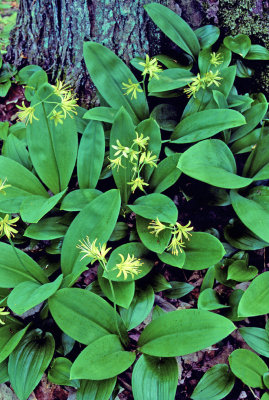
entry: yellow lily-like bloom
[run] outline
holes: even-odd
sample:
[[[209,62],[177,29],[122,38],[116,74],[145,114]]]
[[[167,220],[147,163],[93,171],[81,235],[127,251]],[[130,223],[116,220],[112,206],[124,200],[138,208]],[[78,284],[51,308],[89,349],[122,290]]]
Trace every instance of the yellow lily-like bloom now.
[[[120,167],[125,168],[122,164],[121,161],[121,157],[116,157],[118,158],[112,159],[108,158],[109,162],[110,160],[110,165],[109,163],[108,168],[113,168],[111,169],[117,168],[117,170],[118,172]]]
[[[19,232],[13,227],[16,226],[16,222],[21,218],[17,217],[12,219],[9,219],[9,214],[6,214],[4,218],[0,218],[0,236],[5,235],[6,235],[8,239],[15,236],[16,232],[17,233]]]
[[[133,98],[137,99],[137,92],[143,92],[143,91],[140,86],[139,83],[133,83],[131,79],[129,78],[128,80],[129,84],[122,82],[123,87],[121,88],[127,92],[123,94],[126,95],[132,94],[131,97],[131,101]]]
[[[222,54],[216,54],[214,51],[212,54],[211,52],[210,64],[215,65],[213,66],[217,66],[223,63],[223,58]]]
[[[5,307],[0,307],[0,316],[5,316],[11,314],[8,312],[3,310],[5,310]],[[0,323],[1,325],[5,325],[5,323],[0,317]]]
[[[64,82],[57,79],[56,80],[56,85],[51,85],[54,89],[54,93],[61,97],[63,97],[67,95],[69,93],[70,89],[70,85],[65,83]]]
[[[4,189],[5,189],[9,187],[11,187],[11,185],[7,184],[6,185],[7,179],[6,177],[4,180],[0,179],[0,193],[3,193],[1,194],[6,195],[6,193]]]
[[[162,72],[162,68],[158,65],[158,62],[156,58],[149,59],[151,58],[147,55],[146,54],[146,58],[145,62],[139,62],[139,66],[140,65],[144,67],[142,74],[143,75],[149,74],[149,79],[153,78],[154,77],[159,80],[158,73]]]
[[[177,235],[177,239],[181,241],[183,240],[183,237],[187,239],[188,240],[190,240],[189,236],[192,236],[190,232],[191,231],[193,230],[193,227],[190,226],[191,222],[190,220],[185,226],[184,226],[177,222],[175,225],[176,225],[175,235],[176,233]]]
[[[150,185],[146,183],[142,178],[138,177],[137,178],[131,181],[132,182],[127,182],[128,185],[132,185],[131,189],[134,194],[135,189],[138,188],[143,191],[144,191],[143,185],[144,186],[148,186]]]
[[[166,226],[159,221],[158,217],[157,216],[156,220],[152,220],[149,224],[148,229],[153,231],[149,232],[152,234],[153,234],[157,237],[159,233],[165,229],[166,229]]]
[[[121,145],[120,141],[117,138],[116,143],[118,145],[112,145],[112,148],[116,150],[117,150],[114,155],[115,156],[119,155],[123,155],[125,158],[129,158],[128,157],[130,150],[130,148],[126,146]]]
[[[204,77],[207,87],[209,87],[213,84],[214,84],[218,87],[219,87],[221,83],[219,81],[223,79],[223,78],[219,76],[219,71],[217,70],[214,74],[210,69],[210,71],[206,73],[205,78]]]
[[[198,91],[199,91],[199,87],[191,84],[188,84],[188,88],[184,88],[183,91],[185,93],[186,93],[188,98],[190,98],[192,95],[195,99],[196,96],[195,96]]]
[[[38,120],[38,118],[34,115],[35,109],[34,107],[27,107],[23,100],[22,105],[23,106],[19,106],[17,105],[16,107],[21,110],[21,111],[17,113],[18,117],[20,121],[25,121],[25,123],[27,126],[28,122],[32,123],[33,119]]]
[[[142,263],[140,259],[136,259],[134,255],[130,256],[130,254],[128,254],[126,260],[124,260],[124,256],[121,254],[119,254],[121,261],[118,265],[117,263],[116,266],[113,270],[118,269],[119,271],[117,278],[121,276],[122,273],[124,277],[124,280],[126,280],[128,276],[128,274],[130,274],[132,278],[140,273],[139,267],[143,265],[143,261]]]
[[[76,99],[71,92],[67,92],[63,98],[62,96],[62,101],[59,105],[61,108],[64,114],[65,119],[67,114],[72,118],[74,117],[69,113],[72,113],[77,114],[76,109],[76,107],[78,107],[77,101],[77,97]]]
[[[142,153],[139,162],[140,164],[151,165],[149,166],[157,168],[157,164],[156,163],[158,160],[156,155],[152,155],[152,153],[153,152],[150,151]]]
[[[136,139],[133,140],[134,144],[137,144],[138,145],[140,149],[144,149],[145,151],[147,144],[148,146],[148,142],[150,138],[148,136],[144,138],[143,134],[139,135],[138,132],[134,132],[136,133]]]
[[[172,254],[177,256],[179,254],[179,250],[182,254],[183,251],[182,248],[185,247],[184,243],[178,239],[179,238],[175,235],[174,234],[170,243],[167,247],[166,250],[170,251],[171,249]]]
[[[96,261],[103,262],[105,265],[106,261],[106,254],[112,249],[110,248],[106,248],[106,244],[105,242],[102,246],[99,243],[99,247],[96,246],[97,238],[91,243],[88,236],[86,236],[86,239],[80,240],[79,239],[79,244],[75,247],[81,250],[81,253],[85,253],[83,257],[80,259],[82,260],[86,257],[92,258],[91,263],[92,264]]]
[[[63,120],[65,119],[64,113],[63,115],[61,111],[58,111],[58,112],[54,109],[52,112],[52,114],[50,118],[51,121],[52,119],[57,127],[58,123],[63,124]]]

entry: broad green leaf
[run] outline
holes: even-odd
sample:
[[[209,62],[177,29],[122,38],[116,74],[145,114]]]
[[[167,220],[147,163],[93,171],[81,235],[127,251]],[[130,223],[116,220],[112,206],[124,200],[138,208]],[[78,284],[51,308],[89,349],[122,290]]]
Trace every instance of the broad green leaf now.
[[[228,274],[227,279],[231,279],[240,282],[244,282],[252,280],[257,274],[258,273],[258,269],[256,267],[252,266],[248,266],[246,262],[242,260],[237,260],[231,264],[228,268]]]
[[[240,195],[235,191],[233,189],[230,193],[233,208],[236,213],[240,219],[243,223],[248,228],[256,235],[264,241],[269,242],[269,209],[268,202],[269,190],[266,186],[265,190],[261,190],[257,189],[256,193],[251,196],[253,198],[247,198]]]
[[[84,379],[99,380],[108,379],[118,375],[130,367],[135,360],[135,353],[124,351],[124,350],[117,335],[106,335],[94,341],[85,348],[76,359],[73,364],[71,370],[71,379]]]
[[[150,219],[146,219],[137,215],[136,218],[136,227],[139,237],[144,245],[145,246],[150,250],[157,253],[161,253],[165,250],[169,243],[171,238],[171,230],[167,229],[164,230],[159,233],[157,237],[154,234],[150,233],[149,229],[151,220]]]
[[[28,335],[26,335],[21,343],[9,357],[8,370],[11,384],[19,400],[27,400],[30,394],[38,384],[41,379],[44,372],[48,366],[52,358],[54,352],[55,344],[53,337],[49,332],[44,333],[39,329],[31,331]]]
[[[233,52],[238,54],[242,56],[244,58],[247,54],[249,51],[251,47],[251,41],[249,37],[247,35],[243,34],[239,34],[235,36],[234,37],[230,36],[225,37],[223,41],[224,45]]]
[[[63,276],[61,275],[53,282],[42,285],[36,282],[27,281],[23,282],[16,286],[13,290],[8,297],[7,303],[9,308],[16,314],[21,315],[25,312],[46,300],[55,293],[60,286],[62,282]]]
[[[110,107],[95,107],[85,112],[83,118],[93,120],[110,123],[112,124],[114,120],[116,114],[118,110]]]
[[[268,271],[261,274],[254,279],[243,295],[239,304],[238,313],[239,317],[248,317],[262,315],[269,313],[269,271]]]
[[[247,67],[241,60],[237,60],[236,64],[237,68],[236,75],[237,76],[241,78],[249,78],[254,75],[254,70],[250,68]]]
[[[154,291],[154,292],[158,292],[163,291],[167,289],[171,289],[172,287],[172,285],[167,281],[163,275],[164,274],[159,273],[155,270],[153,270],[150,276],[150,283]]]
[[[29,327],[29,325],[25,326],[24,328],[22,324],[16,323],[8,323],[7,321],[6,325],[0,328],[0,343],[1,347],[0,362],[1,363],[11,354],[20,342],[26,333],[26,332]]]
[[[185,241],[184,244],[185,245],[184,250],[186,258],[182,268],[190,270],[200,270],[205,268],[209,268],[210,266],[215,264],[222,259],[225,253],[225,249],[219,240],[214,236],[204,232],[193,232],[191,237],[189,241]]]
[[[127,95],[123,89],[123,82],[128,84],[130,79],[132,83],[138,84],[137,80],[125,63],[110,50],[98,43],[90,42],[85,42],[84,44],[83,51],[85,62],[91,78],[101,95],[112,108],[118,109],[123,105],[131,116],[134,122],[136,123],[140,120],[146,119],[148,115],[148,106],[144,92],[137,92],[137,98],[131,99],[131,95]]]
[[[63,237],[68,229],[68,226],[65,218],[61,217],[48,217],[50,218],[45,218],[35,224],[30,224],[26,229],[23,236],[38,240],[51,240]]]
[[[215,109],[214,111],[210,110],[206,110],[198,112],[194,115],[188,116],[182,120],[176,127],[171,137],[171,141],[174,143],[190,143],[209,138],[210,137],[224,130],[244,125],[245,123],[245,119],[243,115],[238,112],[234,110],[224,109]]]
[[[183,251],[181,252],[179,252],[178,255],[174,255],[174,254],[168,252],[164,252],[160,254],[157,254],[159,259],[166,264],[179,268],[182,268],[185,262],[186,256],[185,252]],[[159,237],[160,233],[158,236]]]
[[[178,168],[184,173],[195,179],[202,181],[214,186],[224,188],[239,188],[251,185],[252,179],[243,177],[236,175],[236,164],[232,153],[227,145],[219,139],[209,139],[195,144],[182,154],[178,163]]]
[[[206,372],[200,380],[194,390],[191,396],[191,399],[196,400],[221,400],[229,394],[233,388],[235,382],[235,378],[233,374],[229,370],[228,365],[224,364],[219,364],[214,366],[208,370]]]
[[[7,361],[3,361],[5,362],[0,363],[0,384],[4,383],[8,381],[9,381],[8,368],[8,366]]]
[[[254,353],[248,350],[244,349],[238,349],[234,351],[229,357],[229,361],[230,367],[234,375],[240,379],[243,383],[253,388],[262,388],[264,387],[262,379],[264,373],[268,372],[268,367],[260,357]]]
[[[159,221],[172,224],[176,223],[178,215],[178,211],[176,206],[172,200],[168,197],[162,194],[157,193],[153,193],[145,196],[142,196],[135,200],[134,205],[127,205],[134,213],[144,218],[154,220],[159,219]]]
[[[198,309],[212,311],[210,310],[215,310],[230,307],[221,303],[218,295],[215,290],[211,288],[207,288],[201,292],[199,296],[197,305]]]
[[[252,150],[245,164],[243,172],[244,176],[252,177],[256,180],[261,180],[268,179],[269,175],[269,153],[268,149],[269,141],[269,129],[264,127],[253,132],[258,131],[259,136],[255,143],[257,145]],[[248,134],[247,137],[248,137],[252,134]]]
[[[106,266],[106,270],[103,275],[104,277],[109,278],[113,281],[122,282],[128,282],[139,279],[143,277],[148,274],[153,267],[154,263],[153,261],[147,258],[149,253],[146,247],[142,243],[138,242],[130,242],[122,245],[116,248],[111,254],[109,258],[108,262]],[[120,271],[117,267],[117,264],[120,264],[122,261],[122,256],[126,260],[129,254],[130,257],[134,256],[137,260],[138,258],[142,264],[138,269],[140,272],[137,274],[128,274],[126,278],[122,272],[120,275]]]
[[[48,198],[49,196],[45,189],[35,175],[33,174],[27,169],[20,164],[15,161],[5,157],[0,156],[0,178],[3,182],[6,178],[7,179],[6,183],[12,186],[5,189],[5,194],[1,191],[0,198],[0,211],[8,213],[15,213],[19,212],[22,201],[26,199],[27,197],[35,195],[43,196]]]
[[[265,392],[262,396],[261,399],[262,400],[269,400],[269,392]]]
[[[37,223],[45,215],[56,206],[56,205],[61,199],[65,193],[66,189],[61,192],[49,198],[38,196],[32,196],[25,199],[22,203],[20,208],[20,212],[22,220],[28,223]]]
[[[158,357],[171,357],[189,354],[201,350],[218,342],[230,334],[235,328],[234,324],[226,318],[208,311],[192,309],[184,309],[167,313],[152,322],[145,328],[140,337],[138,343],[141,352],[150,355]]]
[[[93,341],[105,335],[118,333],[115,323],[115,314],[112,306],[99,296],[91,292],[82,289],[74,288],[67,288],[58,290],[49,300],[49,308],[53,318],[62,331],[71,337],[80,342],[87,345]],[[122,335],[126,332],[122,322],[118,314],[117,313],[118,322]]]
[[[231,149],[234,154],[239,154],[243,153],[250,152],[253,150],[253,145],[254,147],[257,143],[261,134],[261,128],[257,128],[240,139],[239,139],[232,144]],[[269,128],[268,131],[269,133]]]
[[[60,210],[70,211],[80,211],[103,192],[100,191],[95,189],[78,189],[72,191],[65,196],[61,204]]]
[[[89,240],[91,243],[97,238],[97,245],[107,242],[113,231],[120,211],[120,194],[118,190],[112,189],[99,196],[90,202],[76,217],[71,224],[64,238],[61,256],[61,265],[64,275],[67,275],[72,272],[78,270],[88,264],[92,260],[88,256],[81,261],[82,256],[80,250],[75,246],[79,244],[79,241],[84,239],[88,236]]]
[[[179,371],[177,362],[175,358],[166,358],[162,359],[145,355],[142,355],[135,364],[132,376],[132,385],[134,400],[174,400],[177,388]]]
[[[78,152],[77,169],[78,178],[79,186],[82,189],[90,188],[91,189],[95,189],[99,179],[101,172],[104,160],[105,150],[105,139],[104,130],[101,122],[91,121],[87,126],[85,130],[81,139]]]
[[[49,283],[45,273],[35,261],[25,253],[18,249],[14,249],[17,251],[15,252],[11,245],[0,242],[0,251],[1,255],[0,268],[0,280],[2,288],[12,288],[23,282],[27,281],[45,283]]]
[[[160,162],[154,170],[150,180],[150,189],[157,193],[161,193],[173,185],[180,178],[181,172],[177,167],[178,162],[180,157],[180,153],[176,153],[167,157]]]
[[[22,165],[26,168],[30,170],[32,169],[32,165],[30,159],[29,154],[26,148],[26,144],[22,141],[18,139],[15,135],[11,134],[10,134],[4,142],[2,149],[2,155],[17,162]]]
[[[49,382],[51,382],[57,385],[71,386],[77,388],[79,387],[79,382],[75,380],[70,380],[70,371],[72,366],[72,362],[68,359],[63,357],[58,357],[53,360],[51,367],[48,373],[48,378]]]
[[[118,151],[111,146],[117,146],[119,142],[123,146],[130,148],[133,144],[133,141],[136,137],[135,132],[135,128],[129,114],[127,112],[124,108],[121,108],[116,115],[112,127],[110,135],[110,158],[111,160],[115,159],[121,155],[115,155]],[[118,167],[112,169],[113,177],[117,187],[120,191],[122,200],[122,202],[126,204],[128,200],[131,193],[131,185],[127,184],[132,181],[133,171],[133,166],[128,158],[121,156],[121,162],[122,166]]]
[[[269,60],[269,51],[264,47],[260,45],[251,45],[250,49],[245,58],[249,60]]]
[[[80,387],[77,392],[77,400],[87,400],[89,399],[94,400],[110,400],[111,397],[110,397],[116,384],[117,379],[116,380],[116,377],[105,380],[82,380],[80,386]]]
[[[120,314],[123,321],[128,331],[136,327],[146,319],[152,309],[154,302],[154,292],[151,286],[149,284],[145,289],[141,288],[137,288],[135,294],[131,303],[127,310],[126,308],[120,308]]]
[[[244,293],[244,291],[240,289],[235,289],[231,294],[229,297],[228,301],[228,305],[231,307],[224,310],[222,311],[223,315],[228,318],[232,321],[240,321],[244,319],[245,318],[239,317],[238,316],[238,306],[241,298]]]
[[[177,89],[185,86],[193,80],[191,79],[195,76],[191,72],[185,69],[181,68],[174,68],[170,69],[167,69],[159,73],[158,73],[157,77],[153,77],[149,82],[148,89],[151,92],[162,92]]]
[[[178,299],[185,296],[186,295],[191,292],[194,288],[195,287],[185,282],[171,281],[169,283],[171,286],[172,287],[166,290],[165,289],[164,296],[170,299]]]
[[[152,112],[151,112],[150,116],[155,119],[161,129],[168,131],[173,131],[175,127],[178,123],[179,121],[178,109],[175,105],[163,103],[164,104],[159,104],[153,108]]]
[[[113,231],[109,239],[109,241],[117,241],[122,239],[126,237],[128,233],[128,224],[124,222],[117,222]]]
[[[205,290],[205,289],[210,288],[212,289],[214,285],[215,277],[215,268],[213,264],[212,266],[208,268],[204,277],[203,280],[202,284],[200,288],[200,293]]]
[[[75,165],[77,153],[78,141],[75,120],[67,115],[62,124],[55,125],[54,121],[49,118],[50,114],[55,107],[55,103],[53,104],[42,101],[49,97],[49,102],[55,102],[61,105],[61,98],[54,93],[54,88],[48,84],[44,84],[38,91],[31,104],[33,106],[41,101],[43,102],[35,107],[35,115],[38,120],[33,119],[32,124],[27,124],[27,142],[32,162],[37,174],[53,193],[58,193],[65,189],[68,185]]]
[[[188,24],[184,20],[171,10],[169,8],[157,3],[152,3],[144,6],[145,10],[153,21],[163,32],[167,36],[176,44],[183,50],[192,56],[195,57],[199,54],[200,46],[198,40],[195,34]]]
[[[208,48],[214,44],[217,40],[219,38],[220,32],[219,28],[215,26],[211,25],[206,25],[199,28],[194,31],[199,41],[200,45],[202,49]]]
[[[262,355],[262,356],[269,357],[269,338],[268,334],[265,329],[254,327],[243,327],[239,329],[239,331],[243,338],[250,347],[256,352]]]

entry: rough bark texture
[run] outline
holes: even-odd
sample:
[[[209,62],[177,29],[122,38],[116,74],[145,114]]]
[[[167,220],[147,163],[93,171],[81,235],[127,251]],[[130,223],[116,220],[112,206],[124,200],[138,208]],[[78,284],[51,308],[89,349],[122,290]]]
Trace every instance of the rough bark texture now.
[[[167,53],[174,47],[169,40],[165,39],[147,15],[143,8],[144,4],[152,2],[152,0],[20,0],[20,8],[15,29],[11,33],[11,43],[8,50],[7,60],[19,67],[29,64],[37,64],[43,67],[50,76],[52,83],[58,76],[70,82],[77,92],[83,103],[95,102],[94,88],[90,80],[83,61],[83,42],[89,40],[95,41],[107,46],[123,59],[127,63],[133,56],[153,55],[161,52]],[[268,44],[268,34],[266,37],[266,23],[268,25],[268,2],[259,0],[154,0],[169,7],[183,17],[194,29],[206,23],[219,24],[225,28],[227,34],[246,33],[251,35],[254,43]],[[268,79],[265,69],[262,73]]]

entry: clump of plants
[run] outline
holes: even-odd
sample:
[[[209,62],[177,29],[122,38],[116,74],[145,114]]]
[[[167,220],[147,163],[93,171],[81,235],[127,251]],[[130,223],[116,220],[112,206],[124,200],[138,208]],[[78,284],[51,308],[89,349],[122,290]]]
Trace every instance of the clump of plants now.
[[[0,287],[1,342],[0,371],[1,382],[9,382],[20,400],[26,400],[47,370],[49,382],[76,388],[78,400],[95,399],[115,399],[121,389],[116,377],[127,370],[132,371],[132,391],[135,400],[175,400],[178,383],[178,357],[201,350],[222,341],[237,329],[253,351],[238,348],[229,356],[229,364],[218,364],[207,371],[191,395],[192,400],[222,399],[232,391],[237,378],[252,389],[259,388],[263,400],[269,399],[268,366],[261,357],[269,357],[269,325],[247,327],[244,319],[265,315],[269,310],[269,272],[260,270],[249,262],[253,250],[266,248],[269,242],[269,195],[267,183],[269,176],[269,133],[267,122],[268,102],[263,94],[237,93],[236,79],[249,77],[249,72],[244,60],[268,60],[268,51],[260,45],[252,45],[247,35],[228,36],[220,44],[218,28],[209,25],[193,31],[180,17],[161,4],[149,4],[144,8],[156,24],[182,51],[182,61],[162,55],[132,59],[135,74],[111,51],[98,43],[88,42],[84,44],[84,58],[91,77],[100,95],[101,106],[87,110],[77,105],[77,99],[68,85],[60,81],[49,85],[47,73],[37,66],[28,66],[19,72],[19,77],[26,85],[25,94],[27,102],[18,107],[18,123],[12,126],[1,124],[2,152],[0,159]],[[185,202],[194,200],[220,209],[226,207],[231,217],[223,230],[201,231],[174,201],[174,195],[180,193]],[[205,271],[196,307],[168,312],[154,305],[156,292],[175,300],[190,293],[195,288],[183,280],[168,281],[161,272],[165,266],[176,276],[183,277],[182,271]],[[90,268],[96,268],[96,280],[85,286],[82,279]],[[216,282],[229,289],[229,298],[220,298],[216,290]],[[131,331],[138,327],[141,333],[138,342],[132,338]],[[34,319],[24,314],[34,308]],[[238,285],[243,282],[248,282],[243,291]]]

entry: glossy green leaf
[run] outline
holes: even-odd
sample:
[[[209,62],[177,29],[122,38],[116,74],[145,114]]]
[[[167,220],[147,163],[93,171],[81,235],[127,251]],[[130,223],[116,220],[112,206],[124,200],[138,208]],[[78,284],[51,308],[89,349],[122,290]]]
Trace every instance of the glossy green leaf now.
[[[76,127],[74,119],[67,115],[62,124],[55,125],[54,121],[48,117],[55,107],[55,103],[54,104],[43,102],[49,96],[49,102],[54,102],[61,104],[61,98],[54,93],[54,88],[48,84],[44,84],[38,91],[31,104],[33,106],[41,100],[42,102],[35,107],[35,115],[38,120],[33,119],[32,124],[27,124],[27,142],[32,162],[37,173],[42,180],[51,191],[56,194],[64,190],[68,186],[76,161],[78,141]]]
[[[231,307],[224,310],[222,311],[223,315],[228,318],[232,321],[240,321],[245,318],[239,317],[238,316],[238,306],[241,298],[244,293],[244,291],[240,289],[234,289],[228,299],[228,305]]]
[[[26,148],[26,144],[22,141],[18,139],[15,135],[11,134],[9,134],[2,147],[2,155],[17,162],[22,165],[26,168],[30,170],[31,170],[32,166],[30,159],[29,154]]]
[[[38,222],[39,223],[29,225],[24,232],[24,236],[37,240],[51,240],[63,237],[68,229],[68,226],[63,217],[48,217],[50,218],[45,218]]]
[[[238,54],[242,56],[244,58],[247,54],[249,51],[251,47],[251,41],[249,37],[247,35],[243,34],[239,34],[235,36],[234,37],[230,36],[225,37],[223,41],[224,45],[233,52]]]
[[[228,274],[227,279],[231,279],[239,282],[243,282],[252,280],[257,274],[258,273],[258,269],[256,267],[252,266],[248,266],[245,261],[241,260],[237,260],[231,264],[228,268]]]
[[[82,189],[91,188],[89,189],[94,189],[98,182],[101,172],[104,160],[105,150],[105,139],[104,130],[101,122],[95,121],[90,121],[85,130],[81,139],[78,152],[77,169],[78,178],[79,186]]]
[[[219,297],[215,290],[211,288],[207,288],[201,292],[199,296],[197,305],[198,309],[207,310],[209,311],[230,307],[223,304],[221,304]]]
[[[269,392],[265,392],[262,396],[261,399],[262,400],[269,400]]]
[[[27,335],[26,335],[21,343],[9,357],[8,370],[11,384],[19,400],[27,400],[30,394],[35,388],[41,379],[44,372],[48,366],[53,356],[55,345],[53,337],[50,333],[43,333],[41,330],[37,329],[32,331]]]
[[[260,45],[251,45],[250,49],[245,58],[249,60],[269,60],[269,51],[264,47]]]
[[[225,364],[219,364],[214,366],[208,370],[206,372],[200,380],[194,390],[191,396],[191,399],[196,400],[221,400],[229,394],[233,388],[235,382],[235,378],[233,374],[229,371],[229,367]]]
[[[103,299],[99,296],[91,292],[76,288],[66,288],[58,291],[49,299],[49,308],[54,320],[61,329],[64,332],[71,337],[80,342],[87,345],[93,341],[103,336],[110,334],[117,334],[117,329],[115,325],[115,316],[113,308]],[[119,316],[117,316],[119,325],[123,335],[125,330]]]
[[[90,262],[91,258],[87,257],[81,260],[82,256],[79,249],[75,246],[79,244],[79,241],[85,239],[87,235],[91,243],[97,238],[97,245],[107,242],[113,231],[120,211],[120,194],[118,190],[112,189],[99,196],[90,202],[76,217],[71,224],[64,239],[61,256],[61,264],[64,275],[67,275],[72,272],[79,270]]]
[[[141,352],[150,355],[158,357],[171,357],[189,354],[203,349],[216,343],[231,333],[235,328],[234,324],[227,319],[217,314],[202,310],[190,309],[184,309],[167,313],[153,321],[145,328],[140,337],[138,343]]]
[[[143,354],[136,363],[132,375],[132,385],[134,400],[174,400],[177,388],[179,371],[177,362],[175,358],[168,358],[160,359],[155,357],[151,357]]]
[[[24,328],[22,324],[9,322],[7,321],[8,322],[4,326],[0,328],[0,343],[1,347],[0,362],[1,363],[11,354],[18,345],[26,333],[29,327],[29,325],[25,326]]]
[[[15,287],[8,297],[7,303],[9,308],[16,314],[21,315],[25,312],[46,300],[55,293],[60,286],[62,282],[63,276],[61,275],[53,282],[42,285],[36,282],[27,281],[21,283]]]
[[[206,110],[198,112],[194,115],[188,116],[182,120],[176,127],[171,137],[171,141],[174,143],[190,143],[209,138],[210,137],[224,130],[244,125],[245,123],[245,119],[243,115],[238,112],[234,110],[224,109],[215,109],[214,111],[210,110]]]
[[[234,351],[229,357],[229,361],[230,367],[234,375],[240,379],[243,383],[253,388],[262,388],[264,387],[262,379],[263,374],[268,371],[268,367],[260,357],[254,353],[246,349],[238,349]]]
[[[136,218],[136,227],[139,237],[144,245],[145,246],[150,250],[157,253],[161,253],[165,250],[168,245],[172,235],[170,230],[166,229],[160,232],[157,237],[154,234],[150,233],[149,227],[150,225],[151,220],[150,219],[146,219],[137,215]]]
[[[185,282],[171,281],[169,283],[171,286],[171,288],[166,290],[165,289],[164,296],[170,299],[178,299],[185,296],[186,295],[191,292],[194,288],[195,287]]]
[[[71,379],[84,379],[99,380],[108,379],[113,377],[128,369],[135,360],[135,353],[124,351],[124,350],[117,335],[106,335],[94,341],[85,348],[76,359],[73,364],[71,370]]]
[[[204,291],[205,289],[210,288],[212,289],[214,285],[215,277],[215,269],[213,264],[212,266],[208,268],[204,277],[203,280],[200,290],[200,292]]]
[[[181,68],[174,68],[170,69],[167,69],[159,73],[158,73],[157,77],[153,77],[150,81],[147,89],[151,92],[162,92],[177,89],[185,86],[193,80],[191,79],[195,76],[191,72],[185,69]]]
[[[253,148],[245,164],[243,172],[244,176],[252,177],[256,180],[261,180],[268,179],[269,175],[269,153],[268,149],[269,141],[269,128],[262,127],[264,128],[254,130],[258,132],[259,136],[255,143],[256,145],[254,149]],[[248,134],[247,137],[248,137],[252,134]]]
[[[159,259],[166,264],[179,268],[182,268],[185,262],[186,256],[185,252],[183,251],[181,252],[179,252],[178,255],[174,255],[174,254],[168,252],[164,252],[160,254],[157,254]],[[159,239],[159,235],[160,235],[159,233],[158,237]]]
[[[72,191],[65,196],[61,204],[60,210],[70,211],[80,211],[103,192],[100,191],[95,189],[78,189]]]
[[[44,272],[34,260],[21,250],[16,249],[16,255],[11,245],[0,242],[0,251],[1,255],[0,268],[0,280],[2,288],[12,288],[23,282],[27,281],[45,283],[49,282]]]
[[[178,124],[179,120],[178,110],[176,106],[175,105],[163,103],[164,104],[159,104],[153,108],[152,112],[151,112],[150,116],[155,119],[161,129],[168,131],[173,131],[176,125]]]
[[[199,41],[200,45],[202,49],[207,48],[208,48],[214,44],[217,40],[219,38],[220,32],[219,28],[215,26],[211,25],[206,25],[199,28],[194,31]]]
[[[178,167],[181,171],[195,179],[200,180],[214,186],[224,188],[239,188],[247,186],[252,182],[252,179],[246,178],[236,175],[236,164],[232,153],[227,145],[220,140],[214,139],[209,139],[195,144],[182,154],[179,160]]]
[[[85,62],[91,78],[101,95],[112,108],[118,109],[123,105],[131,116],[134,122],[136,123],[140,120],[146,119],[148,115],[148,106],[144,92],[137,92],[137,98],[131,99],[131,95],[124,95],[126,94],[122,87],[123,87],[122,82],[128,84],[130,79],[132,83],[138,84],[138,81],[123,61],[112,52],[112,51],[98,43],[90,42],[85,42],[84,44],[83,51]]]
[[[170,187],[175,184],[175,182],[180,178],[181,172],[177,167],[178,162],[180,157],[180,153],[176,153],[165,158],[159,163],[156,169],[154,169],[153,173],[150,180],[150,189],[157,193],[161,193]]]
[[[5,362],[0,363],[0,384],[4,383],[8,381],[9,381],[8,368],[8,366],[7,361],[3,361]]]
[[[116,114],[118,110],[110,107],[95,107],[85,112],[83,118],[93,120],[110,123],[112,124],[114,120]]]
[[[134,205],[127,205],[134,213],[147,219],[156,220],[157,218],[162,222],[173,224],[175,224],[177,220],[178,212],[177,208],[173,201],[168,197],[162,194],[157,193],[153,193],[145,196],[142,196],[135,200]]]
[[[75,380],[70,380],[70,371],[72,366],[72,362],[66,358],[62,357],[59,357],[54,359],[50,369],[48,373],[48,378],[49,382],[51,382],[57,385],[71,386],[77,388],[79,387],[79,382]]]
[[[269,271],[268,271],[261,274],[254,279],[243,295],[239,304],[238,315],[242,317],[249,317],[253,316],[262,315],[269,313]]]
[[[170,9],[160,4],[156,3],[152,3],[144,6],[145,10],[153,21],[163,32],[167,36],[176,44],[183,50],[189,54],[194,57],[197,56],[200,49],[200,46],[197,38],[195,34],[188,24],[180,17]]]
[[[77,400],[89,400],[87,399],[96,400],[110,400],[110,397],[116,384],[117,379],[115,377],[105,380],[82,380],[80,386],[80,387],[77,392]]]
[[[248,345],[256,352],[262,355],[262,356],[269,357],[269,338],[268,334],[265,329],[254,327],[243,327],[239,329],[239,331],[241,335]]]

